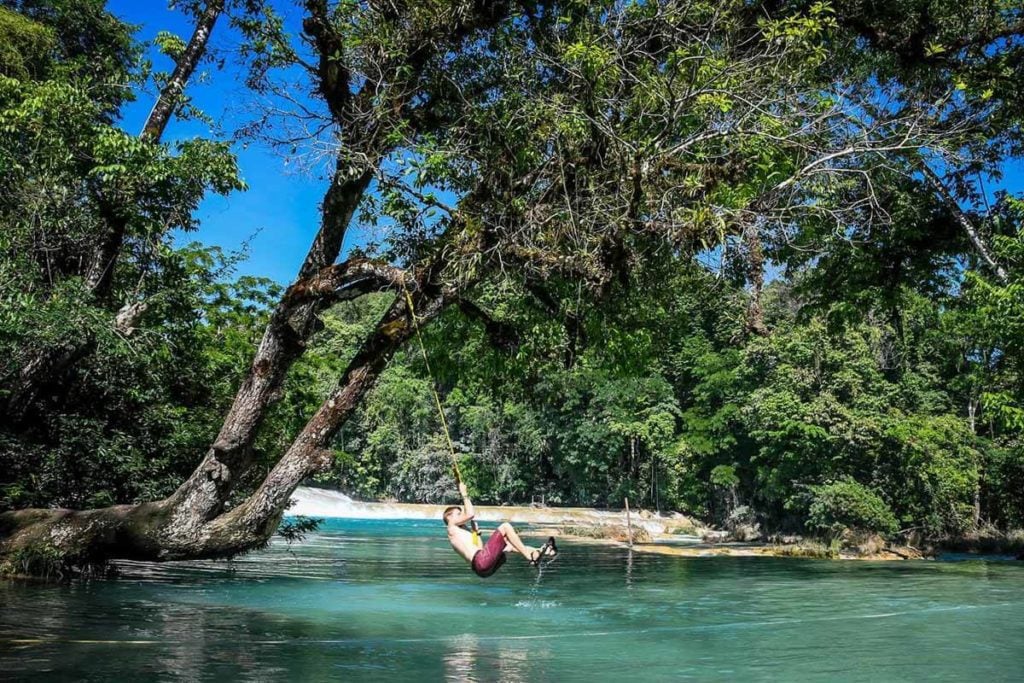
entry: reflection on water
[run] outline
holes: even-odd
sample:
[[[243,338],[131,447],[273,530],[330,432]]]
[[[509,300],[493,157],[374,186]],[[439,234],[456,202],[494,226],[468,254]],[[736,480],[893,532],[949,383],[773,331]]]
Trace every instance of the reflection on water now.
[[[510,683],[524,682],[533,678],[533,672],[545,659],[546,648],[529,649],[526,643],[518,644],[514,641],[504,642],[493,648],[482,646],[478,636],[471,634],[463,634],[447,640],[443,659],[446,680],[455,681],[490,681],[495,680]]]
[[[514,558],[492,579],[478,580],[449,549],[437,522],[335,520],[304,544],[290,548],[282,544],[229,563],[124,564],[120,580],[83,582],[65,586],[0,583],[0,680],[441,680],[464,681],[751,679],[802,680],[1019,680],[1024,661],[1024,565],[1010,562],[844,563],[764,558],[677,558],[653,556],[617,548],[564,544],[563,553],[541,574]]]

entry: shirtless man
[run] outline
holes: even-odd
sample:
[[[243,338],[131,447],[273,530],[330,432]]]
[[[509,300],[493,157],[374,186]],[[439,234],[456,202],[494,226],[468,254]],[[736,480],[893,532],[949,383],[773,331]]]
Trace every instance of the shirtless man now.
[[[481,548],[474,543],[473,534],[463,526],[474,519],[475,512],[464,484],[460,482],[459,491],[463,499],[464,506],[450,506],[443,512],[443,519],[447,528],[448,539],[454,550],[471,564],[473,571],[482,578],[491,577],[504,563],[506,558],[505,553],[511,551],[523,555],[534,567],[544,557],[554,557],[557,552],[553,538],[549,538],[546,544],[538,549],[524,544],[515,530],[509,523],[502,523]]]

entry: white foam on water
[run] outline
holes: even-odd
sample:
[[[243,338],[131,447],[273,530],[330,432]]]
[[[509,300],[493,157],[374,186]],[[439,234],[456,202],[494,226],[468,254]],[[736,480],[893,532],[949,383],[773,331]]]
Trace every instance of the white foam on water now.
[[[441,506],[417,506],[382,503],[373,503],[357,501],[340,492],[307,487],[298,487],[292,495],[293,504],[287,511],[286,515],[331,518],[380,519],[433,519],[439,515],[433,508]]]
[[[560,603],[556,601],[546,600],[521,600],[513,605],[517,608],[542,609],[549,609],[559,607]]]

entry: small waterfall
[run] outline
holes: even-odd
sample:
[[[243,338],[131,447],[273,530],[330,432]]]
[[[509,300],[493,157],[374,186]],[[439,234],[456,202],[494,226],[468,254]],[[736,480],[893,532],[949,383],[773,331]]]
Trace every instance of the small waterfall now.
[[[301,516],[328,518],[389,519],[425,519],[440,518],[444,506],[379,503],[373,503],[356,501],[341,492],[309,487],[298,487],[292,496],[293,504],[285,513],[290,516]]]

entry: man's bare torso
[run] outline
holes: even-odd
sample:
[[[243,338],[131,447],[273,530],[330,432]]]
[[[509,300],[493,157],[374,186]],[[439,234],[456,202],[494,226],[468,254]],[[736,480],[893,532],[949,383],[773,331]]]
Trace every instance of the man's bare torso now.
[[[474,544],[472,533],[465,529],[450,523],[447,528],[448,539],[455,551],[460,555],[468,562],[472,562],[473,557],[480,548]]]

